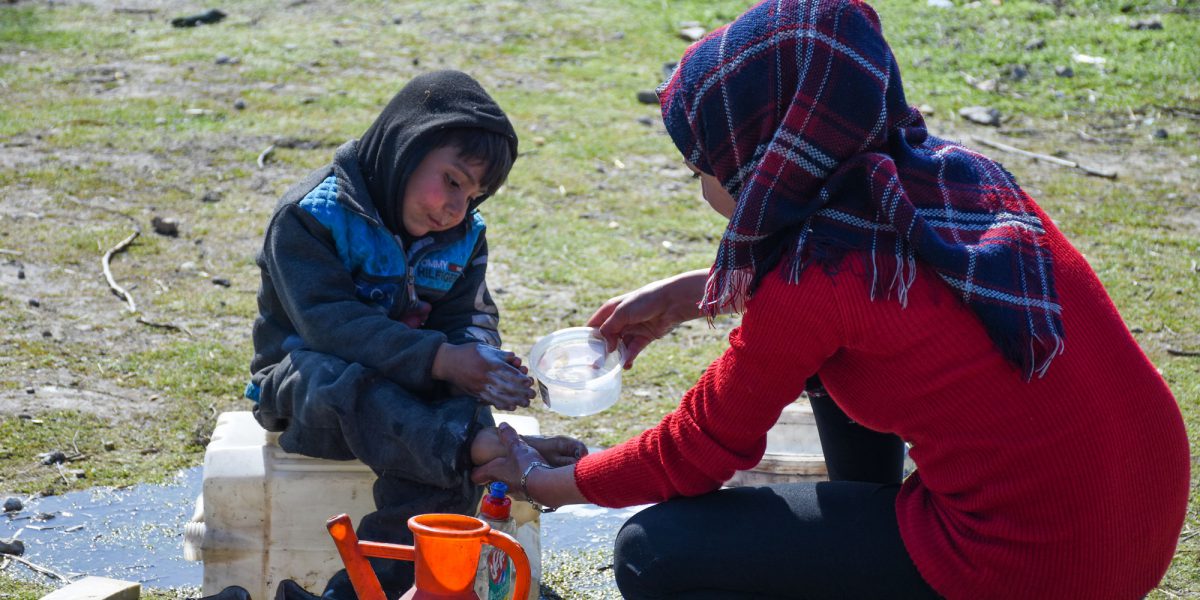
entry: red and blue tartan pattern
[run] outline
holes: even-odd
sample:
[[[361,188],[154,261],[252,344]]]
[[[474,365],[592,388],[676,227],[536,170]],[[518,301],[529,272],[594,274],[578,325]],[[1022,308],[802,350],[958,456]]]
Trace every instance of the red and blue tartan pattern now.
[[[1056,298],[1050,254],[1041,244],[1045,233],[1032,200],[1001,165],[960,145],[929,135],[919,112],[906,104],[898,67],[873,9],[858,0],[766,0],[690,47],[659,92],[665,126],[684,157],[703,172],[716,176],[738,202],[722,238],[700,306],[710,316],[728,308],[741,311],[756,282],[782,258],[791,281],[813,262],[832,263],[848,250],[866,250],[872,262],[872,297],[893,292],[904,305],[919,262],[932,267],[978,316],[1002,353],[1028,377],[1044,375],[1052,359],[1063,351],[1061,308]]]

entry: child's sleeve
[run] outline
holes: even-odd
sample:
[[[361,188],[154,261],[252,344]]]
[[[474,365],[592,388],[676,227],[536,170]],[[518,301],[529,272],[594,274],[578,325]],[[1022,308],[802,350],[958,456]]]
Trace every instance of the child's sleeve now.
[[[459,344],[474,342],[481,342],[497,347],[501,344],[498,328],[499,317],[497,308],[487,288],[485,279],[488,257],[488,247],[485,235],[481,234],[463,274],[445,295],[434,303],[424,328],[444,332],[450,343]]]
[[[356,295],[354,281],[339,257],[329,231],[299,207],[284,205],[273,217],[267,231],[259,262],[278,297],[278,301],[300,337],[299,344],[309,349],[334,355],[348,362],[355,362],[376,370],[396,383],[416,393],[432,391],[435,383],[431,374],[434,357],[447,336],[439,331],[411,328],[388,317],[386,313],[359,300]]]

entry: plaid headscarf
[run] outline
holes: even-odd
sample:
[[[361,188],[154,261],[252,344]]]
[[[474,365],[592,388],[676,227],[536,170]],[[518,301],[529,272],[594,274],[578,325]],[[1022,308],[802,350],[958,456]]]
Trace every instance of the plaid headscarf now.
[[[883,287],[905,305],[918,260],[934,269],[978,316],[1003,355],[1019,367],[1026,378],[1044,374],[1052,359],[1063,350],[1063,335],[1049,252],[1042,244],[1045,231],[1029,197],[1001,165],[962,146],[928,135],[920,112],[906,105],[897,63],[884,38],[875,10],[858,0],[766,0],[690,47],[659,93],[665,126],[684,157],[703,172],[714,175],[738,202],[722,238],[700,306],[710,316],[728,307],[740,311],[758,280],[781,259],[792,282],[814,261],[832,265],[849,248],[868,251],[872,267],[872,300]]]

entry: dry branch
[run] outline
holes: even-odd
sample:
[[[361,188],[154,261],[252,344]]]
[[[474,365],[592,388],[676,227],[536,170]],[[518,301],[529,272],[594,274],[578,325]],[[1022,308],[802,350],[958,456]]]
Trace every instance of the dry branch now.
[[[0,248],[0,254],[5,255],[15,256],[19,256],[23,255],[23,252],[9,249]]]
[[[13,555],[5,555],[10,560],[18,562],[36,572],[48,576],[70,583],[71,579],[67,576],[57,572],[49,568],[41,566],[21,557]]]
[[[141,234],[141,228],[135,224],[135,231],[115,246],[106,251],[102,258],[102,265],[104,274],[110,288],[118,297],[123,299],[129,306],[130,312],[137,313],[137,306],[131,294],[116,282],[111,270],[110,264],[112,256],[126,249]]]
[[[1112,179],[1117,179],[1117,171],[1098,169],[1070,160],[1054,156],[1032,152],[989,139],[975,136],[974,139],[981,144],[1003,151],[1066,167],[1078,169],[1089,175]]]
[[[272,155],[275,149],[275,144],[270,145],[259,154],[256,161],[258,167],[261,169],[265,167],[266,160]]]
[[[195,337],[193,333],[185,326],[169,323],[163,323],[151,321],[143,317],[138,317],[136,322],[152,327],[166,329],[176,331],[181,331],[191,337]]]

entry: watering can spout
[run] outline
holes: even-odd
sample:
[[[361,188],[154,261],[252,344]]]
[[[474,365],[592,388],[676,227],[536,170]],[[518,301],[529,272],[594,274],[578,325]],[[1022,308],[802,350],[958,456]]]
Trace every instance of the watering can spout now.
[[[415,563],[415,586],[402,596],[400,600],[477,600],[473,585],[483,544],[488,544],[505,552],[512,561],[516,575],[513,598],[527,598],[531,578],[528,558],[519,543],[509,535],[494,530],[481,520],[466,515],[431,513],[409,518],[408,525],[414,536],[413,546],[358,540],[348,515],[342,514],[329,519],[327,527],[337,547],[352,584],[360,600],[387,600],[367,557],[411,561]]]

